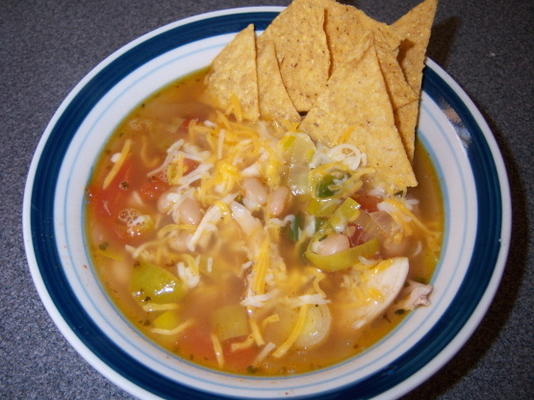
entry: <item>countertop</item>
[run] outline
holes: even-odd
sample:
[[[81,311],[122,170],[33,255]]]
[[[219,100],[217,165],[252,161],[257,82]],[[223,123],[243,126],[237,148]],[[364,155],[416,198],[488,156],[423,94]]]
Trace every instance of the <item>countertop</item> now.
[[[24,185],[32,155],[42,133],[57,107],[79,80],[109,54],[137,37],[158,27],[184,17],[212,10],[249,5],[286,5],[286,1],[145,0],[85,1],[57,1],[3,0],[0,9],[0,129],[1,133],[0,152],[0,271],[0,399],[128,399],[132,397],[110,382],[88,364],[65,340],[46,312],[33,285],[24,251],[21,220]],[[441,0],[428,53],[463,87],[477,105],[491,127],[505,160],[511,187],[513,207],[513,226],[511,247],[503,279],[491,307],[478,328],[456,356],[427,381],[404,397],[408,399],[534,399],[534,346],[533,239],[531,222],[534,218],[533,124],[534,74],[534,2],[527,0],[494,1]],[[390,23],[418,1],[368,0],[357,3],[372,15]]]

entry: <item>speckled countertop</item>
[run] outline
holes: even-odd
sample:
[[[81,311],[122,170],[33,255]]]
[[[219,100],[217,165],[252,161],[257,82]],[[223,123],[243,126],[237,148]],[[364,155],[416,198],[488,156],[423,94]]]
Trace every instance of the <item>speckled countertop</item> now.
[[[32,283],[23,247],[21,218],[24,184],[33,152],[46,125],[60,103],[77,82],[101,60],[118,48],[144,33],[184,17],[217,9],[253,5],[285,5],[286,1],[144,0],[29,1],[3,0],[0,9],[0,221],[0,399],[126,399],[131,397],[101,375],[77,354],[60,333],[46,312]],[[510,180],[513,203],[513,227],[511,248],[503,280],[494,301],[482,323],[459,353],[428,381],[407,395],[404,399],[532,399],[534,395],[533,243],[531,222],[534,218],[533,128],[534,68],[534,2],[527,0],[493,1],[442,0],[428,54],[449,72],[474,100],[487,120],[503,153]],[[418,1],[362,0],[358,4],[372,15],[392,21]]]

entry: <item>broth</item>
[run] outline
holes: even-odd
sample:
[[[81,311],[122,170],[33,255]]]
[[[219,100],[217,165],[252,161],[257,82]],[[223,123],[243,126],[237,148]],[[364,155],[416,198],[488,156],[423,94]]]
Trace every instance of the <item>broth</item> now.
[[[377,342],[398,325],[408,312],[402,306],[402,292],[375,317],[353,317],[355,307],[381,306],[389,294],[365,283],[392,266],[386,260],[409,259],[408,280],[427,288],[439,256],[443,226],[443,208],[438,179],[425,148],[417,141],[413,165],[419,184],[402,196],[379,193],[363,175],[358,189],[346,196],[337,198],[336,187],[345,185],[352,173],[333,172],[333,177],[324,176],[310,192],[299,194],[299,168],[308,168],[298,159],[309,142],[292,127],[266,123],[252,127],[203,104],[203,69],[164,88],[139,105],[116,129],[99,158],[87,189],[86,230],[93,263],[108,294],[121,312],[146,336],[182,358],[213,368],[239,374],[282,375],[305,372],[334,364],[358,353]],[[377,240],[378,248],[353,259],[354,266],[340,268],[320,267],[310,261],[329,236],[335,237],[331,215],[352,198],[360,208],[343,222],[341,235],[349,238],[352,248]],[[259,182],[272,201],[276,189],[283,185],[291,190],[280,214],[270,215],[266,204],[255,208],[246,188]],[[165,209],[161,203],[173,203],[179,195],[200,206],[201,221],[190,221],[177,209]],[[157,170],[169,155],[167,150],[181,139],[195,146],[187,151],[198,156],[198,160],[176,156],[161,172]],[[263,148],[266,160],[260,161],[254,144],[261,140],[284,149],[287,163],[276,166],[277,154]],[[179,192],[175,183],[195,172],[208,158],[213,165],[203,177]],[[236,216],[241,211],[270,228],[247,232]],[[209,212],[221,214],[192,246],[192,239]],[[385,206],[388,201],[409,212],[423,227],[400,217]],[[311,211],[313,201],[322,205],[333,199],[331,211]],[[259,162],[264,173],[254,174],[253,162]],[[235,163],[223,163],[233,150]],[[363,220],[374,224],[367,232]],[[221,139],[220,126],[225,126],[226,135]],[[298,332],[299,319],[304,324]],[[388,244],[387,233],[394,244]]]

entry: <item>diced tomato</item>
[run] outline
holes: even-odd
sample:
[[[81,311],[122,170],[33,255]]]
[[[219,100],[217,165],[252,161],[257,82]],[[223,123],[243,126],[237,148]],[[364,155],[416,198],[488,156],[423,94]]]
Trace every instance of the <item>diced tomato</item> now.
[[[381,202],[383,200],[382,199],[376,196],[371,195],[364,193],[357,193],[354,197],[354,198],[361,206],[365,211],[369,212],[373,212],[377,211],[377,204]]]
[[[190,172],[198,167],[199,163],[199,162],[196,161],[191,159],[185,158],[184,160],[184,164],[185,170],[184,175],[188,174]]]
[[[139,189],[139,192],[142,198],[146,200],[154,200],[158,198],[161,194],[169,189],[169,185],[167,183],[155,178],[149,179],[144,183],[143,183]]]
[[[183,357],[188,358],[193,357],[193,360],[201,362],[204,361],[215,361],[216,359],[208,329],[199,325],[194,325],[187,329],[178,340],[178,347]]]
[[[231,350],[231,343],[243,341],[246,337],[239,337],[241,338],[232,339],[228,340],[223,343],[223,350],[225,359],[225,363],[232,369],[238,370],[242,371],[252,364],[254,360],[258,353],[258,349],[256,345],[252,345],[251,347],[234,351]]]
[[[189,124],[194,120],[197,120],[198,118],[189,117],[185,119],[184,120],[179,127],[177,131],[177,133],[182,134],[187,133],[188,131]]]
[[[350,246],[353,247],[361,244],[365,242],[364,233],[365,233],[363,227],[359,225],[355,224],[350,224],[351,230],[355,230],[354,231],[349,237]]]

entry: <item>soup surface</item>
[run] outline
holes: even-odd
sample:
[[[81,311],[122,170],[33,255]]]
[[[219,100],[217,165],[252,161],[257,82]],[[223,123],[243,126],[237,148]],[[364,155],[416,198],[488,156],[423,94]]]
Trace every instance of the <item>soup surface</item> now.
[[[203,99],[205,71],[200,71],[163,89],[139,105],[118,127],[101,154],[87,189],[86,232],[94,265],[113,302],[141,332],[179,357],[213,368],[240,374],[281,375],[300,373],[328,366],[361,352],[385,336],[415,307],[429,304],[430,280],[440,253],[444,211],[435,171],[423,147],[417,142],[413,166],[419,184],[405,193],[388,193],[373,181],[373,169],[366,166],[366,156],[353,146],[343,145],[330,148],[314,142],[294,125],[263,121],[252,123],[242,120],[238,103],[226,113],[208,106]]]

